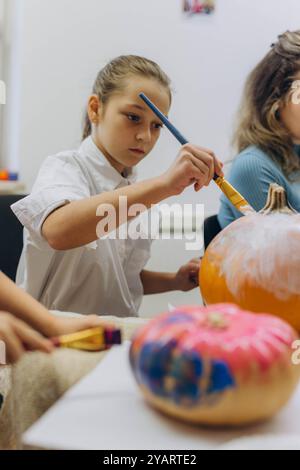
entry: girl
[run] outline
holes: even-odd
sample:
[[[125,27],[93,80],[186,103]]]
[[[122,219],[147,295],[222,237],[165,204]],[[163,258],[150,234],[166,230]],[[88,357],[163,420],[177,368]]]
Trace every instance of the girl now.
[[[23,355],[26,349],[33,350],[39,350],[45,352],[51,352],[53,348],[51,342],[45,338],[74,332],[83,329],[99,325],[101,323],[99,318],[91,315],[83,318],[75,319],[56,317],[52,315],[40,304],[17,286],[8,278],[4,274],[0,272],[0,340],[5,344],[7,357],[6,358],[8,362],[15,362]]]
[[[269,186],[273,181],[284,187],[287,192],[288,200],[295,210],[300,211],[300,73],[300,31],[293,32],[289,31],[279,36],[277,43],[273,44],[269,52],[250,74],[246,86],[237,128],[234,139],[239,154],[233,164],[229,180],[243,195],[257,211],[262,209],[266,203]],[[218,217],[222,229],[241,215],[226,198],[221,197],[221,206]]]
[[[156,273],[143,270],[149,258],[150,239],[110,239],[97,236],[97,225],[104,217],[100,208],[114,208],[119,222],[120,197],[126,198],[128,208],[139,202],[148,208],[168,197],[179,194],[192,183],[197,191],[203,186],[209,184],[215,172],[222,174],[221,165],[212,152],[193,145],[184,146],[170,169],[158,177],[136,183],[135,168],[152,150],[159,136],[162,124],[140,98],[139,93],[144,92],[167,116],[171,103],[170,80],[155,62],[137,56],[121,56],[112,61],[100,71],[89,99],[82,143],[78,150],[64,152],[48,158],[43,165],[30,195],[12,206],[14,212],[25,227],[25,243],[17,277],[19,283],[36,298],[49,308],[84,313],[110,314],[120,316],[137,315],[143,293],[149,294],[178,289],[187,290],[195,287],[195,280],[200,260],[193,260],[175,273]]]

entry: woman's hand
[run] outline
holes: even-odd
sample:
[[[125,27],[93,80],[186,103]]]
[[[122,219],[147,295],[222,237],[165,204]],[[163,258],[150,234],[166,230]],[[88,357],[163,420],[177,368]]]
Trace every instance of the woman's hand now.
[[[208,186],[213,178],[215,173],[219,176],[223,176],[222,166],[223,167],[222,162],[217,159],[212,151],[204,148],[189,144],[185,144],[182,148],[175,162],[163,176],[165,184],[174,195],[182,194],[183,190],[192,184],[194,185],[195,191],[199,191],[204,186]]]
[[[37,350],[42,352],[49,353],[53,350],[53,346],[50,341],[45,338],[22,321],[16,318],[12,315],[6,312],[0,312],[0,340],[4,344],[6,357],[1,359],[8,363],[13,363],[19,360],[26,351],[30,350],[32,351]]]

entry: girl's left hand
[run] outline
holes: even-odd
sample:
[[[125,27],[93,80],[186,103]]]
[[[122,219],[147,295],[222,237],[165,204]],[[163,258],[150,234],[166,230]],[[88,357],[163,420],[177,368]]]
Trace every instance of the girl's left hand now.
[[[199,285],[198,277],[201,259],[199,258],[194,258],[180,268],[176,274],[174,280],[174,290],[188,291],[193,289]]]

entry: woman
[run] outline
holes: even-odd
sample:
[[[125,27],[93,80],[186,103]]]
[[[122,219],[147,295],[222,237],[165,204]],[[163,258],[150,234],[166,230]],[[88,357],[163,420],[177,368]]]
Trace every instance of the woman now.
[[[277,42],[271,46],[271,50],[255,68],[251,73],[246,84],[236,131],[234,137],[234,143],[239,153],[234,162],[228,179],[243,195],[255,210],[260,211],[265,205],[270,184],[275,182],[285,188],[290,205],[296,210],[300,212],[300,46],[300,31],[287,32],[279,36]],[[218,217],[222,229],[241,215],[226,198],[222,196],[220,209]]]

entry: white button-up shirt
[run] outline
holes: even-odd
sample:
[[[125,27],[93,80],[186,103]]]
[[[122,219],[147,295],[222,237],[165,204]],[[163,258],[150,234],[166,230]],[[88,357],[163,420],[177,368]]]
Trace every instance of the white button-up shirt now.
[[[70,201],[79,200],[129,185],[136,179],[133,172],[126,179],[115,170],[89,136],[81,145],[77,151],[67,151],[47,158],[42,166],[30,195],[12,205],[12,209],[24,227],[24,246],[17,273],[17,283],[49,309],[74,312],[104,314],[120,316],[130,316],[137,315],[143,294],[143,289],[140,274],[149,258],[151,242],[149,239],[100,239],[90,244],[66,251],[57,251],[51,248],[40,232],[44,221],[52,211]]]

